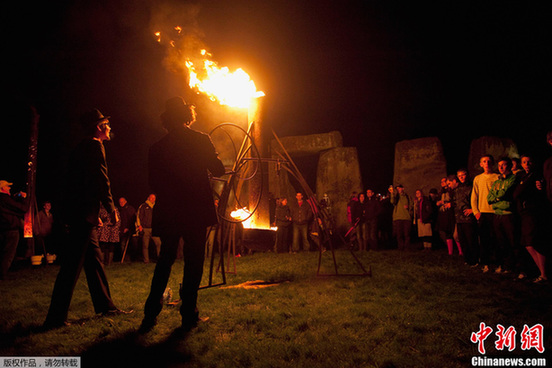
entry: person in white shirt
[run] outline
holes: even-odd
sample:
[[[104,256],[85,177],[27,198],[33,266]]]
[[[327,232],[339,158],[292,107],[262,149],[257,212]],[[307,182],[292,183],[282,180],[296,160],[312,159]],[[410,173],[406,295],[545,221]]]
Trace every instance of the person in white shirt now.
[[[471,206],[475,217],[478,223],[480,246],[480,262],[483,266],[483,272],[488,272],[491,259],[490,260],[493,249],[493,226],[495,213],[492,207],[487,200],[488,193],[492,185],[498,178],[498,174],[494,172],[493,168],[494,164],[494,158],[490,155],[483,155],[480,159],[480,165],[484,172],[474,177],[471,199]]]

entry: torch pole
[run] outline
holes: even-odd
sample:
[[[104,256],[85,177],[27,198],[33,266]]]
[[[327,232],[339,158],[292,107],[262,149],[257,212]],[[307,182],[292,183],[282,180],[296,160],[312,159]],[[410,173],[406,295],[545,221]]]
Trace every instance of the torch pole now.
[[[24,238],[28,239],[27,256],[35,255],[34,254],[33,224],[35,219],[35,213],[37,209],[36,202],[35,188],[36,180],[37,150],[39,116],[35,108],[31,106],[31,113],[30,140],[28,150],[27,182],[26,184],[27,200],[30,205],[28,210],[24,218],[24,227],[23,232]]]
[[[253,215],[252,222],[258,228],[263,227],[270,228],[270,215],[268,189],[268,175],[267,164],[260,159],[258,164],[263,165],[263,169],[259,171],[263,175],[256,175],[251,179],[249,196],[250,200],[250,209],[253,208],[256,198],[261,198],[257,208]],[[252,98],[248,111],[248,119],[249,123],[252,127],[252,138],[259,152],[260,158],[267,157],[268,151],[264,132],[263,111],[263,105],[264,97]]]

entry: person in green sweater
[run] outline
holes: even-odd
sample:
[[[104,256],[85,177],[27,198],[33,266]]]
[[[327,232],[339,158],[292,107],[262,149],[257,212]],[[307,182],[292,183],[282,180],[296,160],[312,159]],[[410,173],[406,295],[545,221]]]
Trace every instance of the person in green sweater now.
[[[409,196],[405,193],[404,188],[400,183],[396,188],[396,189],[392,186],[389,187],[390,201],[393,206],[393,233],[396,238],[399,251],[400,250],[407,250],[410,246],[410,235],[412,223],[412,218],[411,214],[412,208],[412,202]]]

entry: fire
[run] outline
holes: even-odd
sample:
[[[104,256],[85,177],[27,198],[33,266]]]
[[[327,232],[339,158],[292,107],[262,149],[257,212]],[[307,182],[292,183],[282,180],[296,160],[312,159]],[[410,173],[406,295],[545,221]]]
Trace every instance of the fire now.
[[[239,221],[242,221],[242,225],[246,228],[252,228],[252,224],[251,223],[252,219],[251,214],[246,208],[240,208],[242,209],[238,209],[231,212],[231,217]]]
[[[247,229],[265,229],[275,231],[277,230],[277,227],[272,227],[268,224],[260,224],[256,223],[254,218],[246,207],[232,211],[229,215],[236,220],[241,221],[244,228]]]
[[[248,108],[252,99],[264,96],[263,91],[258,91],[254,82],[244,70],[239,68],[232,73],[228,67],[219,67],[216,62],[209,59],[212,55],[205,50],[201,50],[202,60],[196,64],[189,59],[186,60],[185,64],[189,72],[190,78],[189,84],[191,88],[195,88],[199,93],[204,93],[213,101],[218,101],[220,104],[240,108]]]
[[[169,35],[169,39],[159,31],[155,32],[154,34],[158,43],[162,43],[163,40],[170,45],[172,49],[176,49],[177,54],[182,54],[186,55],[184,63],[189,73],[189,86],[198,92],[206,95],[213,101],[217,101],[221,104],[237,108],[248,108],[253,100],[265,95],[263,91],[258,91],[254,82],[250,77],[243,69],[239,68],[234,71],[230,71],[229,67],[219,67],[217,63],[211,60],[212,55],[203,48],[199,53],[195,52],[196,55],[191,55],[190,50],[186,50],[186,42],[181,42],[187,38],[183,31],[182,27],[176,25],[170,33],[177,38],[179,42]],[[183,62],[180,57],[178,63]]]

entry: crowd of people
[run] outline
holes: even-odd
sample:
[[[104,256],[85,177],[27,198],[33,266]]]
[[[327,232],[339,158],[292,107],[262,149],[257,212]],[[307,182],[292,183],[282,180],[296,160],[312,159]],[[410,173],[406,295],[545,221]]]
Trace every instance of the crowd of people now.
[[[547,281],[546,264],[546,255],[552,245],[551,227],[552,223],[552,159],[545,161],[542,171],[534,166],[536,160],[530,155],[523,155],[519,158],[500,157],[496,161],[490,154],[480,157],[480,166],[484,171],[471,180],[467,169],[460,169],[454,174],[441,179],[439,191],[433,187],[426,196],[422,189],[416,189],[414,199],[409,196],[402,185],[389,186],[387,196],[374,196],[373,190],[353,194],[348,205],[348,218],[359,250],[376,249],[390,234],[385,229],[387,223],[392,223],[392,236],[398,250],[406,250],[412,247],[412,233],[426,251],[445,245],[449,255],[459,254],[470,267],[480,267],[484,273],[513,274],[516,279],[525,279],[536,271],[534,282],[542,283]],[[547,141],[552,147],[552,131],[547,136]]]
[[[117,214],[117,222],[104,207],[100,205],[99,220],[97,231],[99,245],[102,252],[102,261],[105,266],[109,266],[116,262],[139,262],[150,263],[151,256],[155,261],[159,257],[161,242],[159,236],[152,236],[152,230],[151,225],[153,208],[156,198],[155,194],[150,194],[137,210],[123,196],[118,199],[119,204],[114,210]],[[0,197],[2,201],[2,221],[4,227],[12,227],[3,233],[0,240],[3,245],[2,260],[2,278],[7,276],[9,268],[18,255],[25,259],[25,254],[44,255],[56,255],[60,252],[61,244],[67,241],[67,232],[65,227],[52,211],[52,201],[44,201],[33,221],[33,244],[25,244],[21,239],[24,215],[29,209],[29,204],[25,199],[27,193],[19,192],[13,196],[9,193],[13,184],[0,179],[0,193],[8,194]]]
[[[547,282],[546,255],[552,244],[552,158],[547,160],[542,169],[535,167],[535,159],[530,155],[523,155],[519,158],[500,157],[496,160],[490,155],[483,155],[479,164],[483,172],[470,180],[468,169],[462,168],[440,180],[440,188],[431,188],[427,194],[421,189],[416,189],[414,198],[408,195],[403,185],[390,186],[385,195],[378,194],[372,189],[352,193],[347,206],[347,216],[350,226],[345,240],[357,250],[362,251],[385,248],[412,249],[419,243],[424,251],[445,247],[449,255],[460,255],[469,267],[480,267],[484,273],[513,274],[516,279],[524,279],[534,274],[534,283]],[[277,229],[274,251],[292,253],[317,248],[315,238],[309,243],[309,234],[316,233],[317,225],[323,225],[319,218],[325,216],[313,216],[313,206],[309,206],[302,193],[297,193],[296,198],[289,203],[287,198],[277,198],[273,222]],[[318,205],[321,209],[328,207],[329,199],[326,194]],[[552,147],[552,131],[547,136],[547,142]]]
[[[83,116],[83,125],[89,133],[71,156],[68,199],[70,217],[66,218],[65,233],[66,243],[60,257],[60,270],[54,288],[45,327],[54,328],[67,324],[67,314],[75,283],[82,269],[86,272],[94,307],[98,314],[129,313],[116,307],[111,297],[104,267],[115,261],[141,261],[149,264],[152,253],[157,262],[142,326],[145,331],[152,329],[162,306],[160,302],[174,261],[180,249],[186,261],[181,293],[183,326],[190,327],[201,321],[195,304],[205,255],[206,229],[216,226],[217,218],[207,173],[219,176],[226,173],[208,136],[190,129],[195,119],[194,107],[185,103],[180,97],[168,101],[162,119],[169,134],[150,150],[149,165],[150,183],[155,191],[136,209],[121,196],[116,207],[111,194],[103,143],[111,139],[109,117],[104,116],[96,109]],[[375,250],[394,244],[401,252],[412,248],[412,235],[421,243],[424,250],[431,250],[444,245],[450,255],[459,254],[470,267],[479,268],[485,273],[511,274],[517,279],[533,278],[534,283],[547,283],[546,258],[552,243],[552,158],[547,159],[542,170],[535,167],[533,157],[523,154],[519,160],[501,156],[496,162],[490,154],[480,158],[481,173],[471,180],[467,169],[460,169],[454,174],[441,179],[439,190],[431,189],[427,195],[420,189],[416,189],[414,199],[409,196],[403,185],[390,186],[384,196],[371,189],[352,194],[347,209],[350,230],[345,235],[346,240],[359,251]],[[309,237],[317,228],[319,236],[332,225],[330,198],[325,194],[317,206],[298,192],[290,204],[287,198],[278,198],[273,219],[277,230],[274,251],[294,253],[313,249]],[[5,279],[19,245],[24,215],[30,209],[27,195],[23,191],[12,195],[10,182],[0,179],[0,215],[1,279]],[[56,242],[51,240],[55,226],[52,204],[47,200],[36,218],[34,253],[58,252]],[[552,132],[548,132],[546,141],[552,147]],[[181,159],[193,155],[195,161]],[[319,240],[317,245],[321,250],[323,246]],[[162,200],[156,206],[158,195]],[[181,249],[182,241],[188,245]]]
[[[545,179],[543,175],[550,172],[550,162],[543,172],[534,167],[534,159],[528,155],[511,159],[503,156],[496,161],[489,155],[485,155],[479,160],[483,172],[471,180],[467,169],[459,169],[455,174],[441,178],[440,189],[432,188],[427,195],[420,189],[416,189],[413,199],[408,195],[403,185],[390,186],[386,195],[377,194],[371,189],[352,193],[347,208],[347,217],[351,228],[346,239],[359,251],[395,248],[402,250],[412,249],[419,245],[425,251],[445,247],[450,255],[459,254],[471,268],[480,266],[484,272],[513,273],[519,278],[526,278],[534,265],[538,270],[537,282],[546,282],[546,246],[552,242],[547,230],[550,226],[550,190],[549,177]],[[117,214],[117,222],[101,205],[97,230],[103,264],[108,266],[115,262],[150,262],[150,257],[157,261],[161,248],[161,238],[152,234],[152,218],[157,196],[151,192],[137,210],[124,197],[120,197],[114,210]],[[277,229],[273,251],[294,253],[316,249],[319,245],[314,238],[317,226],[312,204],[305,200],[302,193],[297,193],[295,199],[277,198],[272,220]],[[12,183],[2,180],[0,186],[3,208],[10,206],[12,224],[11,229],[2,233],[3,252],[2,257],[2,279],[6,276],[19,241],[20,221],[28,206],[25,193],[9,194]],[[45,201],[35,221],[34,254],[57,253],[59,238],[55,239],[51,201]],[[330,198],[325,194],[318,204],[320,208],[327,209],[326,214],[332,214]]]
[[[130,245],[140,244],[141,252],[130,252],[130,259],[136,257],[148,264],[151,249],[156,262],[149,295],[145,303],[143,319],[139,331],[146,334],[157,324],[157,317],[163,306],[163,297],[174,261],[180,248],[185,261],[180,293],[181,302],[182,329],[187,331],[206,319],[200,316],[197,307],[197,294],[203,271],[206,229],[218,223],[212,195],[209,176],[225,175],[225,168],[207,134],[191,129],[196,119],[195,106],[187,103],[180,97],[168,99],[160,119],[167,133],[160,141],[150,147],[148,159],[149,184],[154,193],[136,210],[122,196],[116,205],[112,195],[107,166],[104,143],[112,139],[110,116],[105,116],[96,108],[82,115],[80,120],[85,136],[69,156],[65,186],[59,211],[62,215],[60,241],[50,241],[55,234],[55,219],[50,202],[46,202],[34,222],[35,238],[33,253],[59,252],[58,262],[60,267],[53,288],[50,306],[42,328],[46,330],[63,327],[71,323],[67,318],[75,286],[80,275],[84,270],[95,313],[103,315],[128,314],[134,312],[118,308],[112,297],[105,268],[115,260],[125,261]],[[5,280],[17,252],[25,216],[29,212],[30,204],[25,192],[11,194],[12,183],[0,179],[0,235],[1,279]],[[150,240],[155,246],[150,249]],[[154,205],[157,213],[153,217]]]

